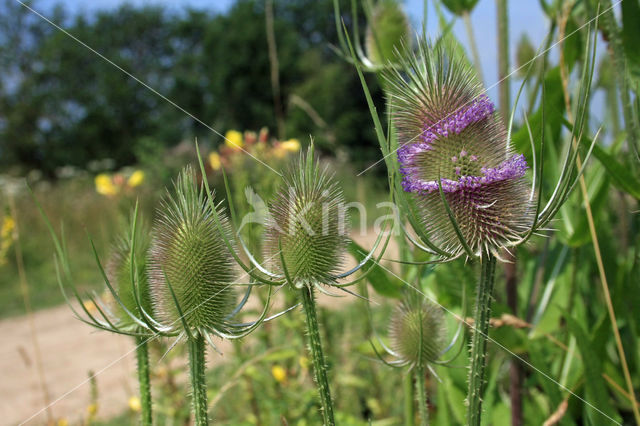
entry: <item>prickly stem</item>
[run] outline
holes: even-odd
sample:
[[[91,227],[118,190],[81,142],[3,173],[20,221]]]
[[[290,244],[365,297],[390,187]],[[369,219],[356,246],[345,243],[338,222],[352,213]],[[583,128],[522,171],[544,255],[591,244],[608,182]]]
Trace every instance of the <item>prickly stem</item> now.
[[[482,406],[482,396],[487,350],[487,340],[489,329],[489,325],[493,287],[494,285],[496,259],[491,253],[485,253],[482,258],[481,268],[482,268],[478,290],[474,320],[474,329],[471,348],[471,366],[468,383],[469,383],[467,399],[468,403],[467,422],[468,426],[480,426],[481,422]]]
[[[414,393],[413,376],[410,371],[403,377],[404,397],[404,412],[405,426],[413,426],[415,418],[414,409]]]
[[[147,342],[148,338],[143,336],[136,336],[136,349],[138,369],[139,391],[141,407],[141,426],[152,426],[152,415],[151,394],[149,370],[149,359]]]
[[[208,424],[207,413],[207,399],[205,379],[205,344],[204,337],[201,333],[197,332],[195,337],[188,340],[188,346],[190,370],[190,376],[192,388],[193,409],[195,416],[195,426],[205,426]]]
[[[424,367],[421,363],[417,363],[415,367],[416,396],[418,404],[420,420],[420,426],[428,426],[428,408],[426,396],[425,377],[425,371]]]
[[[300,290],[303,303],[303,308],[306,315],[309,343],[317,386],[323,410],[323,415],[324,425],[329,426],[334,426],[335,424],[333,413],[333,408],[327,374],[327,369],[324,358],[319,330],[314,298],[313,289],[305,286]]]

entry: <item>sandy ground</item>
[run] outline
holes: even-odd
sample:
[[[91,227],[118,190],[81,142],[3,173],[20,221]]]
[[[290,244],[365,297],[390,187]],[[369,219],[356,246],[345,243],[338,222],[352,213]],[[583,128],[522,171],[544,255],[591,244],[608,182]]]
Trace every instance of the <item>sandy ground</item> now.
[[[4,340],[0,348],[0,425],[12,425],[21,424],[38,425],[47,424],[48,413],[55,419],[65,418],[72,424],[79,424],[86,415],[90,400],[89,372],[94,371],[99,395],[99,405],[98,418],[108,418],[126,411],[128,398],[136,392],[134,343],[130,337],[95,330],[75,319],[67,305],[36,312],[33,318],[42,357],[43,376],[50,395],[48,401],[51,405],[48,410],[40,383],[28,318],[20,317],[0,321],[0,334]],[[319,298],[320,303],[333,306],[353,300],[353,297],[336,299],[324,297]],[[356,238],[364,247],[370,247],[375,238]],[[224,341],[221,349],[225,352]]]

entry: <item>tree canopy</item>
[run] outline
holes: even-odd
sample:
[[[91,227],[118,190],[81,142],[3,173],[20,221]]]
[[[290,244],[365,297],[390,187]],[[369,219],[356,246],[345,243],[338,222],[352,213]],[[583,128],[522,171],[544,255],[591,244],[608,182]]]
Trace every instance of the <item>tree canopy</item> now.
[[[3,0],[0,6],[0,99],[0,170],[22,173],[37,168],[52,177],[56,169],[68,165],[84,168],[92,160],[110,158],[119,166],[136,163],[147,149],[165,148],[195,137],[214,146],[221,142],[219,136],[113,65],[118,66],[221,133],[231,128],[256,130],[266,125],[275,131],[276,125],[263,1],[239,0],[224,15],[193,9],[174,13],[157,6],[134,7],[127,5],[89,15],[72,16],[61,6],[56,7],[51,19],[82,42],[84,46],[13,1]],[[364,97],[354,68],[332,52],[329,45],[337,42],[331,1],[287,0],[275,2],[274,19],[282,103],[284,111],[287,136],[305,139],[311,134],[324,151],[346,151],[358,164],[374,158],[377,150]],[[376,95],[381,98],[374,79],[370,79]],[[95,52],[105,56],[112,64],[99,57]]]

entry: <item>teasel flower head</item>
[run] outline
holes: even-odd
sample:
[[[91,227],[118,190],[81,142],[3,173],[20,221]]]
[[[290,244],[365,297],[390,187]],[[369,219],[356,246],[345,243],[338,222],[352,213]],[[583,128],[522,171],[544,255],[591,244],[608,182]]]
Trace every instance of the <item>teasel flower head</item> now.
[[[153,227],[149,263],[150,286],[155,310],[162,321],[175,327],[185,327],[188,334],[194,331],[203,334],[228,331],[227,318],[234,309],[235,295],[233,286],[237,273],[233,257],[225,243],[231,233],[230,224],[223,211],[218,205],[214,211],[202,186],[197,186],[195,173],[191,167],[186,167],[177,177],[173,194],[167,193],[158,210],[158,215]]]
[[[265,257],[278,275],[288,276],[295,287],[326,285],[333,285],[336,281],[336,274],[343,262],[345,248],[348,241],[348,227],[345,219],[344,198],[341,188],[331,175],[314,160],[313,143],[305,154],[301,154],[299,160],[284,177],[286,183],[270,205],[265,227]]]
[[[113,246],[106,270],[109,281],[116,289],[120,302],[113,303],[116,316],[122,327],[136,327],[135,320],[124,310],[126,309],[137,318],[143,318],[147,315],[151,315],[152,310],[147,267],[148,253],[150,242],[150,230],[144,221],[140,220],[135,227],[128,227],[126,233],[116,240]]]
[[[478,256],[516,244],[533,223],[533,202],[524,176],[528,166],[524,156],[514,153],[509,145],[505,128],[491,101],[478,81],[471,66],[442,44],[432,47],[425,42],[420,44],[418,53],[410,52],[403,55],[403,70],[391,70],[387,75],[393,122],[397,130],[399,148],[397,153],[402,179],[402,189],[411,194],[419,212],[421,225],[435,244],[453,256],[464,254]]]
[[[427,366],[438,362],[445,348],[446,331],[444,325],[443,311],[434,303],[413,293],[406,296],[393,312],[389,328],[389,334],[391,342],[391,349],[398,359],[399,364],[412,366],[417,365]]]

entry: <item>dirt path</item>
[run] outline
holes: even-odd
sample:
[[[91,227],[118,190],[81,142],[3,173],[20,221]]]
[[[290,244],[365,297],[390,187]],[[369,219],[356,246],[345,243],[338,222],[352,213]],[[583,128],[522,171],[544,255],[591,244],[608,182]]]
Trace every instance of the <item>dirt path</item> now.
[[[61,399],[50,408],[55,418],[67,418],[71,424],[77,424],[86,414],[90,402],[88,376],[90,371],[98,372],[105,368],[96,378],[100,397],[99,416],[108,417],[120,413],[125,407],[134,382],[132,373],[135,365],[135,352],[128,353],[133,349],[132,339],[126,337],[104,332],[99,332],[75,319],[67,305],[40,311],[33,315],[42,356],[43,373],[52,401]],[[46,406],[41,389],[35,364],[35,355],[29,330],[29,323],[26,316],[0,321],[0,333],[6,342],[0,348],[0,424],[12,425],[21,423]],[[47,418],[46,411],[41,411],[26,424],[46,424]]]
[[[42,357],[43,374],[50,396],[50,410],[55,419],[65,418],[71,424],[79,424],[86,416],[90,400],[89,371],[95,372],[99,396],[98,418],[110,418],[126,410],[128,398],[136,394],[135,365],[135,354],[133,340],[129,337],[96,330],[74,318],[70,309],[66,305],[40,311],[33,315]],[[0,347],[0,425],[15,425],[27,421],[27,425],[41,425],[47,422],[46,406],[38,377],[28,319],[24,316],[0,321],[0,334],[3,338],[3,343]],[[329,298],[322,296],[318,298],[321,304],[333,307],[350,302],[353,298]],[[355,238],[365,247],[370,247],[375,237]],[[221,350],[229,348],[222,343]]]

